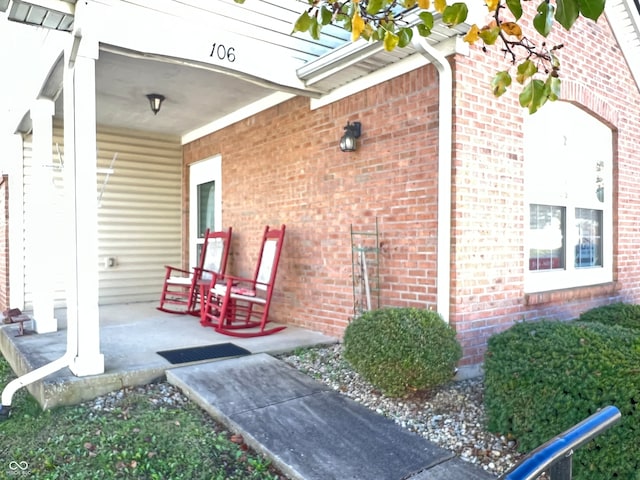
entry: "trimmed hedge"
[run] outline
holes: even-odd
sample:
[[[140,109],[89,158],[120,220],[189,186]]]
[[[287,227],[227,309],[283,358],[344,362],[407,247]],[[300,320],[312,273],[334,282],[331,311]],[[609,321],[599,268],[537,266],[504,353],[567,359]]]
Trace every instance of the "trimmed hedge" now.
[[[640,402],[640,331],[593,322],[570,322],[543,321],[517,324],[508,330],[489,338],[485,364],[485,402],[489,431],[512,436],[517,440],[520,452],[528,452],[581,421],[601,408],[612,404],[622,412],[621,421],[576,452],[574,458],[574,480],[640,479]]]
[[[616,303],[608,305],[594,308],[581,314],[578,320],[586,322],[596,322],[609,325],[613,325],[640,330],[640,305],[621,303]]]
[[[364,378],[390,396],[401,396],[413,391],[426,389],[446,382],[452,379],[456,366],[462,355],[462,349],[456,338],[456,332],[434,311],[411,308],[385,308],[366,312],[349,324],[344,334],[344,357],[353,367]]]

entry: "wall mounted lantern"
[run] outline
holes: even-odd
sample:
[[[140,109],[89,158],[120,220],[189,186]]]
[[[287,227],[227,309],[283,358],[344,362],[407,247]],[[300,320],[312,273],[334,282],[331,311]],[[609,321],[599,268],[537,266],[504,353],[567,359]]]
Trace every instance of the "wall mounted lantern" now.
[[[340,149],[344,152],[349,152],[357,150],[357,143],[356,139],[361,136],[361,123],[357,122],[349,123],[344,127],[345,132],[340,141]]]
[[[162,95],[158,94],[150,94],[146,95],[149,101],[152,112],[153,112],[155,116],[160,110],[162,103],[165,99],[166,98]]]

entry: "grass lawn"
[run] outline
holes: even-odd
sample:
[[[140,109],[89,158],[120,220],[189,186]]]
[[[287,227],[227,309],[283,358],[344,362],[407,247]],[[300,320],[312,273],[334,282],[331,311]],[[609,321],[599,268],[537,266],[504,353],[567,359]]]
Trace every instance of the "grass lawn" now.
[[[248,449],[239,437],[233,435],[190,401],[180,406],[169,407],[152,403],[145,394],[127,390],[112,411],[97,411],[85,405],[43,411],[23,387],[14,397],[10,419],[0,423],[0,479],[18,478],[79,480],[94,479],[121,479],[212,480],[280,480],[286,478],[274,469],[267,459]],[[0,390],[15,376],[5,359],[0,356]]]

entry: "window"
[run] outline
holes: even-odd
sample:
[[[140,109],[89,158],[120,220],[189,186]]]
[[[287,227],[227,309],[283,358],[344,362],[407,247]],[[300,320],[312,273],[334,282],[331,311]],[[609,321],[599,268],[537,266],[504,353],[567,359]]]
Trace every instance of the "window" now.
[[[612,280],[612,160],[612,133],[609,128],[587,113],[568,103],[557,102],[547,105],[525,121],[525,184],[527,215],[525,292],[535,292],[608,282]]]
[[[542,270],[565,269],[565,264],[565,208],[563,207],[534,204],[530,204],[530,240],[529,263],[529,270]]]
[[[198,231],[198,238],[204,238],[207,229],[215,230],[215,181],[210,181],[197,185],[197,192],[198,196],[197,201]]]

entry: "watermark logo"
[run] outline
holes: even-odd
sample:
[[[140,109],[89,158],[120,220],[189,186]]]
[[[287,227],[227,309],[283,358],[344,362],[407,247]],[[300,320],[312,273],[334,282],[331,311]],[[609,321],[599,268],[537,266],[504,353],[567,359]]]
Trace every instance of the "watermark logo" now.
[[[25,461],[10,461],[8,465],[9,474],[14,476],[23,475],[29,475],[29,464]]]

